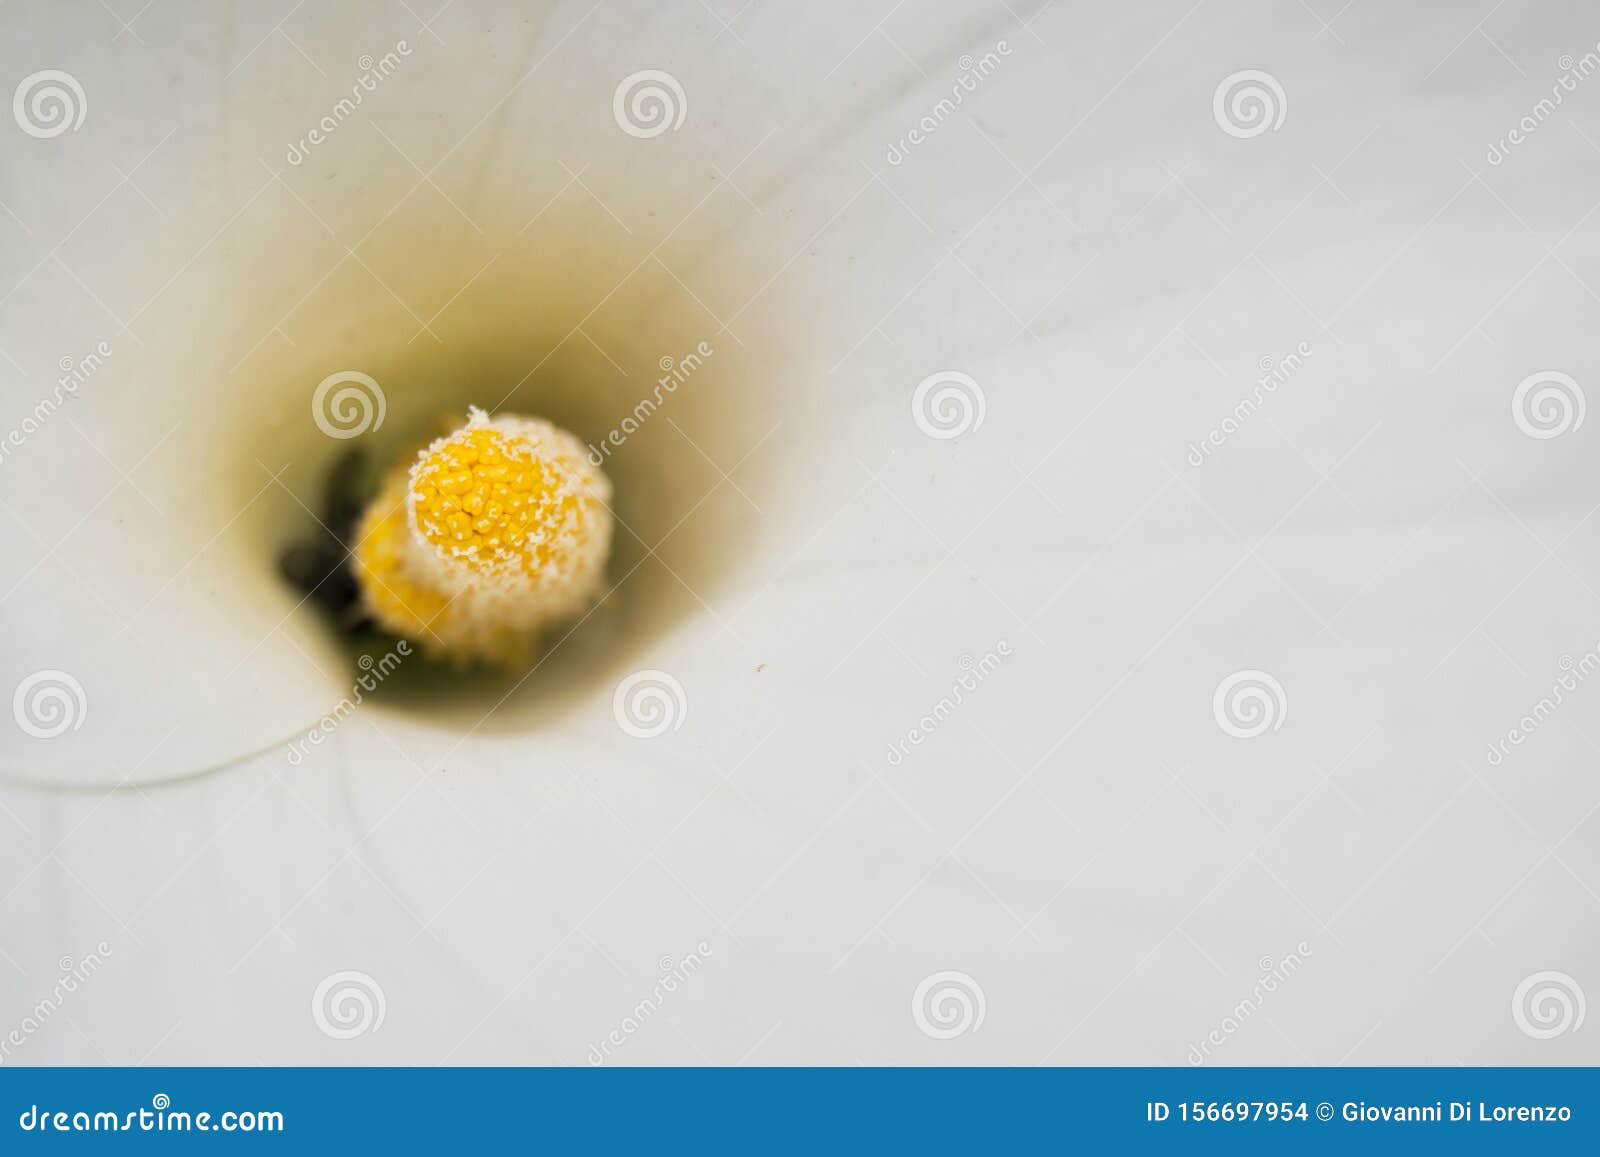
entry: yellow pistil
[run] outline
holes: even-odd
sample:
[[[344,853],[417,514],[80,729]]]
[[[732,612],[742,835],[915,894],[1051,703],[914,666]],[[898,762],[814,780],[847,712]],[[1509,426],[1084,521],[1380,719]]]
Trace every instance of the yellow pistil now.
[[[573,534],[579,522],[579,495],[553,460],[539,456],[528,440],[515,438],[488,426],[469,427],[439,442],[414,468],[411,495],[418,533],[441,557],[453,559],[477,574],[535,573],[553,564],[559,565],[564,540]]]
[[[598,595],[611,538],[610,485],[575,437],[543,421],[503,415],[493,419],[474,409],[468,424],[420,451],[408,474],[393,475],[356,530],[355,570],[367,611],[385,628],[415,639],[429,650],[463,662],[480,661],[507,667],[523,666],[535,652],[538,635],[553,622],[584,610]]]
[[[391,630],[414,639],[424,639],[438,625],[449,601],[440,591],[414,577],[404,562],[408,535],[406,499],[409,488],[408,471],[396,470],[386,480],[381,491],[357,524],[352,553],[355,573],[365,599],[367,611]]]

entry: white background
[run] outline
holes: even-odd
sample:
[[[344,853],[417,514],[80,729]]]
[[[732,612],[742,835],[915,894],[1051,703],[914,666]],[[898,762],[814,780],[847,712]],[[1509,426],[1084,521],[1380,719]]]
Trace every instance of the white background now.
[[[1512,400],[1530,375],[1567,374],[1569,405],[1600,403],[1600,77],[1559,84],[1600,41],[1600,22],[1577,3],[1168,3],[501,3],[491,0],[214,5],[22,1],[0,11],[0,88],[57,68],[82,85],[82,126],[46,138],[0,123],[0,426],[17,430],[60,372],[105,339],[118,353],[0,465],[5,693],[42,668],[70,671],[83,690],[77,729],[49,740],[6,726],[0,810],[0,1034],[26,1023],[69,962],[107,946],[102,967],[5,1055],[5,1063],[580,1063],[615,1029],[612,1063],[1184,1063],[1211,1032],[1210,1063],[1597,1063],[1600,1028],[1578,1003],[1600,992],[1600,677],[1581,682],[1501,760],[1488,751],[1600,645],[1600,416],[1534,438]],[[365,367],[388,388],[392,421],[445,408],[409,355],[459,363],[479,326],[516,355],[485,373],[479,403],[534,408],[547,377],[588,390],[575,422],[594,440],[650,392],[658,361],[709,343],[717,353],[615,457],[621,532],[609,599],[513,697],[468,689],[443,710],[368,703],[298,766],[283,743],[350,692],[313,612],[271,577],[271,537],[299,533],[336,443],[317,434],[306,405],[325,373]],[[622,131],[612,95],[638,70],[667,71],[682,88],[683,124],[644,138]],[[617,725],[612,689],[637,669],[666,671],[683,691],[666,734],[640,740]],[[917,383],[946,370],[969,375],[985,409],[957,438],[930,437],[912,412]],[[1262,734],[1239,739],[1219,725],[1212,695],[1236,671],[1266,671],[1283,691]],[[1227,132],[1213,94],[1243,69],[1271,74],[1274,124]],[[321,981],[357,970],[371,1009],[348,1040],[322,1032],[312,1001]],[[400,66],[297,165],[288,152],[400,40]],[[1001,644],[1011,653],[902,761],[888,749]],[[912,1007],[923,979],[952,970],[969,1005],[942,1004],[956,1035],[926,1033]],[[1189,455],[1302,342],[1301,363],[1196,467]],[[228,417],[270,404],[285,440],[229,443]],[[694,952],[705,967],[655,1002],[660,964]],[[1519,984],[1546,970],[1568,1003],[1515,1004]],[[1295,973],[1263,996],[1260,964],[1294,954]],[[995,63],[951,111],[937,108],[988,53]],[[1489,155],[1527,117],[1524,141]]]

